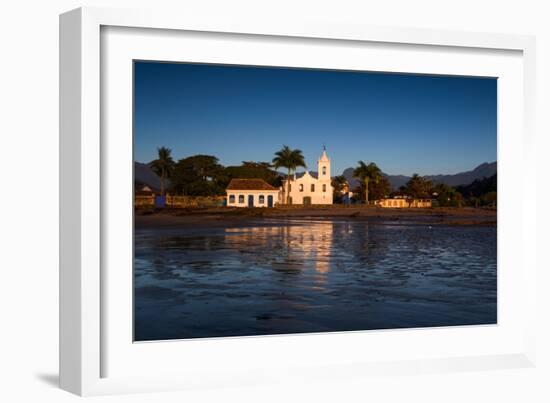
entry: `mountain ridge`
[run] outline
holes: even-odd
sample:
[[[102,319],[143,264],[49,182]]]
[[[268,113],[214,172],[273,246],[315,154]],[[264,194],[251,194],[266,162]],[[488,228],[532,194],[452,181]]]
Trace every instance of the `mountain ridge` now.
[[[430,180],[435,184],[442,183],[453,187],[470,184],[477,179],[481,180],[481,179],[490,177],[497,173],[497,162],[485,162],[480,164],[470,171],[465,171],[454,174],[425,175],[421,177]],[[404,185],[410,180],[411,176],[403,175],[391,175],[384,173],[381,174],[387,178],[390,183],[391,187],[395,190]],[[353,177],[353,172],[354,168],[351,167],[344,170],[342,174],[346,179],[350,185],[351,189],[359,185],[359,181]]]

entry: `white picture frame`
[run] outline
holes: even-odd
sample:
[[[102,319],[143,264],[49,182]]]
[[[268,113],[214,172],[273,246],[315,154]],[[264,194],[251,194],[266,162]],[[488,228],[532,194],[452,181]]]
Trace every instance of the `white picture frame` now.
[[[60,15],[60,382],[62,388],[80,395],[90,395],[277,382],[292,382],[296,379],[338,379],[384,373],[389,375],[464,370],[528,367],[535,364],[534,328],[535,296],[537,268],[535,260],[535,212],[523,201],[514,217],[503,214],[514,206],[501,197],[501,185],[506,192],[507,183],[520,181],[533,199],[534,177],[519,177],[506,167],[521,161],[525,170],[535,171],[533,125],[535,77],[535,39],[528,36],[359,26],[306,20],[299,25],[280,21],[235,19],[220,21],[141,10],[82,8]],[[473,67],[476,58],[487,56],[487,66],[501,64],[504,84],[498,113],[507,112],[499,126],[499,215],[499,326],[482,328],[422,329],[370,332],[345,332],[337,334],[255,337],[150,343],[136,346],[128,339],[127,314],[129,300],[114,306],[109,295],[113,287],[132,286],[129,276],[113,276],[106,268],[111,257],[104,228],[127,228],[128,216],[112,209],[112,199],[124,199],[129,193],[114,194],[106,178],[113,174],[108,149],[127,146],[110,132],[113,122],[105,105],[124,111],[131,105],[126,88],[102,79],[102,74],[120,74],[120,67],[136,54],[123,52],[122,37],[138,35],[140,29],[144,36],[139,39],[147,57],[171,58],[170,49],[187,33],[193,33],[194,41],[215,33],[215,42],[228,43],[236,37],[243,43],[243,50],[233,46],[226,56],[216,55],[214,46],[210,57],[197,52],[192,61],[227,62],[253,64],[255,60],[245,58],[247,42],[282,44],[298,40],[301,49],[314,43],[336,52],[345,46],[357,49],[338,59],[347,64],[328,66],[332,68],[350,68],[354,57],[364,45],[396,47],[397,54],[413,48],[434,62],[432,67],[403,67],[403,71],[449,74],[469,73],[469,56]],[[380,355],[368,360],[346,348],[336,354],[335,347],[343,344],[351,346],[381,344]],[[120,64],[106,65],[103,58],[112,56],[105,48],[105,32],[114,34],[108,46],[118,46]],[[500,267],[515,241],[514,261],[521,270],[515,273]],[[327,67],[327,61],[309,59],[280,63]],[[408,339],[418,354],[412,356],[401,346],[388,355],[389,343],[402,346]],[[449,53],[450,59],[441,64],[429,53],[433,51]],[[462,70],[449,70],[452,59],[465,61]],[[166,370],[154,375],[147,369],[162,362]],[[399,72],[399,56],[386,56]],[[477,73],[491,75],[491,67],[475,67]],[[167,359],[174,354],[189,358],[182,363]],[[315,350],[322,347],[329,352],[322,357],[315,356]],[[444,346],[462,339],[464,348]],[[152,44],[158,53],[147,53],[144,49]],[[290,357],[279,359],[286,351],[296,352]],[[266,54],[264,64],[274,63]],[[128,254],[121,253],[115,258],[128,258]],[[190,43],[188,49],[203,49]],[[515,298],[523,302],[511,307]],[[256,358],[264,355],[263,366]],[[377,68],[391,70],[391,64]],[[117,173],[122,177],[129,172],[123,170]],[[126,323],[118,329],[114,323]]]

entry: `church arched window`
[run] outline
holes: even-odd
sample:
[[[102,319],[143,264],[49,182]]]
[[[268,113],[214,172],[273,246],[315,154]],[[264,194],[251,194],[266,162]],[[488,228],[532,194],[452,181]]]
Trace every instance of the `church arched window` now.
[[[323,166],[322,169],[322,175],[326,175],[326,166]]]
[[[315,184],[311,184],[311,192],[315,192]]]

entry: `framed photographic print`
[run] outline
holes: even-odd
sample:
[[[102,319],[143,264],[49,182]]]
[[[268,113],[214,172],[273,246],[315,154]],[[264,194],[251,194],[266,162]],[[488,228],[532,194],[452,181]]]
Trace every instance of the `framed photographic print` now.
[[[406,74],[231,65],[134,61],[134,279],[134,341],[427,327],[497,324],[497,161],[497,78]],[[363,161],[369,153],[376,161]],[[436,174],[459,171],[449,176]]]
[[[533,38],[523,36],[374,28],[312,22],[298,26],[260,21],[218,22],[137,11],[79,9],[61,16],[61,212],[60,379],[63,388],[82,395],[263,383],[273,378],[289,382],[296,374],[313,379],[355,376],[529,366],[533,364],[533,313],[535,274],[533,231],[535,218],[528,199],[515,190],[532,182],[513,167],[532,165]]]

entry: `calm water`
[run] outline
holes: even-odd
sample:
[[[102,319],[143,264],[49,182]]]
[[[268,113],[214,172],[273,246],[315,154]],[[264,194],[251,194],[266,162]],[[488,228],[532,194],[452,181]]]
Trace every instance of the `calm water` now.
[[[496,323],[496,227],[406,225],[388,222],[375,224],[357,221],[259,220],[248,227],[216,228],[135,230],[135,340],[148,340],[374,329]]]

